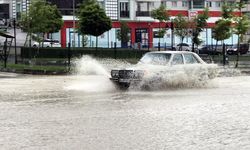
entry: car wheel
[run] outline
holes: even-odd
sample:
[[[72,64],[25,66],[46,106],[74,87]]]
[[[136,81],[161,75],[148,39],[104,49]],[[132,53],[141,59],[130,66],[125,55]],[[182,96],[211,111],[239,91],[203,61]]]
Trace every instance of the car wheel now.
[[[126,90],[130,87],[130,83],[119,83],[118,86],[120,90]]]

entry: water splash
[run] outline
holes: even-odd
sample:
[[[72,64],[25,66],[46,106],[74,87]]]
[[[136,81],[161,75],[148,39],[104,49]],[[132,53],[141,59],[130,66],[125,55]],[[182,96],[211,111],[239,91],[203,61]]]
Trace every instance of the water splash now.
[[[102,59],[98,58],[94,58],[88,55],[84,55],[79,59],[74,60],[74,67],[75,65],[73,72],[77,75],[99,75],[110,76],[110,73],[111,69],[118,68],[125,68],[129,66],[131,66],[131,64],[126,61],[122,60],[109,59],[107,58]]]
[[[140,69],[145,69],[146,67],[146,74],[143,79],[141,83],[138,85],[132,85],[131,88],[142,89],[147,89],[160,90],[178,88],[188,88],[207,87],[211,82],[209,81],[217,76],[217,65],[197,65],[175,66],[157,66],[153,65],[155,66],[144,66]]]
[[[109,81],[111,69],[116,69],[114,68],[123,69],[128,68],[138,70],[144,70],[146,74],[143,79],[139,84],[131,84],[131,89],[145,89],[149,88],[155,90],[160,90],[178,88],[189,88],[206,87],[211,84],[210,79],[217,77],[218,70],[218,66],[211,64],[197,65],[175,66],[148,65],[133,65],[124,60],[106,59],[95,59],[87,55],[86,55],[79,59],[75,60],[75,74],[79,77],[76,82],[72,83],[67,89],[74,90],[79,90],[89,92],[110,91],[114,90],[114,85]]]
[[[107,92],[115,90],[115,86],[109,79],[110,77],[110,73],[111,69],[121,67],[127,68],[126,67],[131,65],[131,64],[125,61],[120,60],[108,59],[96,59],[90,56],[86,55],[80,58],[73,61],[74,63],[73,74],[75,75],[74,80],[65,87],[65,90],[70,90],[88,92]]]
[[[86,55],[85,54],[82,58],[74,60],[74,65],[75,67],[73,71],[76,75],[103,75],[108,76],[109,74],[107,70],[95,59],[94,59],[90,56]]]
[[[220,67],[219,69],[218,76],[221,77],[228,77],[241,76],[242,75],[240,70],[235,68],[224,67]]]

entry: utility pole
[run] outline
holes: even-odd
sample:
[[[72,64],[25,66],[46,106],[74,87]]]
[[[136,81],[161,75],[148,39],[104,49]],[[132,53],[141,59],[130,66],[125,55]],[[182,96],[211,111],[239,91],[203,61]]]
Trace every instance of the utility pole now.
[[[171,48],[173,51],[174,47],[174,45],[173,47],[174,43],[174,24],[172,20],[171,21]]]
[[[14,35],[15,39],[14,37],[14,42],[15,46],[14,44],[15,48],[15,64],[17,64],[17,55],[16,42],[16,19],[13,20],[14,28]]]
[[[75,36],[75,0],[73,0],[73,41],[74,43],[72,43],[72,48],[74,48],[75,47],[75,39],[76,41]]]

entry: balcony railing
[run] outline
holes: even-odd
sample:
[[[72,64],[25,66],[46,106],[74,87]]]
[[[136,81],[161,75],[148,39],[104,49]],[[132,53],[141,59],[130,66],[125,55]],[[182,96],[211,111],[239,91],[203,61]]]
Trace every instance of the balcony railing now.
[[[120,11],[120,17],[123,18],[129,18],[129,11]]]
[[[193,5],[193,8],[196,9],[202,9],[206,7],[203,5]]]
[[[136,11],[136,16],[147,17],[147,16],[151,16],[151,12],[149,11]]]

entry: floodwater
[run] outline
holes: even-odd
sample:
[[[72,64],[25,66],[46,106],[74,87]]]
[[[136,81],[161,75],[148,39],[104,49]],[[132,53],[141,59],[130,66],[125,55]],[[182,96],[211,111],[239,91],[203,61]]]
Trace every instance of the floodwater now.
[[[95,150],[140,150],[205,149],[250,149],[250,76],[238,74],[231,70],[232,75],[228,76],[221,76],[207,82],[203,86],[164,88],[146,91],[138,89],[130,89],[126,91],[117,90],[113,84],[109,81],[108,74],[105,68],[109,68],[129,65],[125,62],[110,62],[110,60],[104,61],[110,65],[101,66],[102,62],[88,58],[76,61],[81,64],[76,70],[74,75],[64,76],[35,76],[0,73],[0,149],[8,150],[25,149],[72,149]]]

